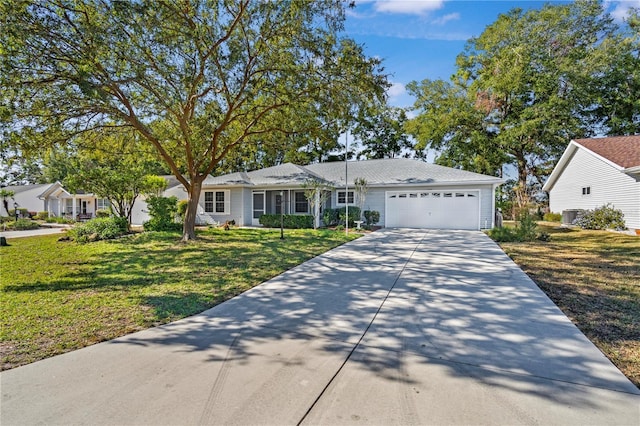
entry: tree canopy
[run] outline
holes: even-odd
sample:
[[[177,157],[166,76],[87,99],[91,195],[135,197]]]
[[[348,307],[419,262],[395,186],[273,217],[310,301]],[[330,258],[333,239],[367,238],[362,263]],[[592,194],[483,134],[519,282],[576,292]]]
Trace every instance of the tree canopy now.
[[[188,191],[189,199],[182,239],[195,238],[194,225],[203,179],[227,158],[237,162],[248,158],[282,152],[294,152],[315,138],[275,137],[339,129],[357,104],[382,96],[386,82],[378,60],[367,58],[353,41],[338,37],[345,17],[344,4],[338,0],[276,0],[267,2],[247,0],[114,1],[82,0],[52,0],[37,2],[18,0],[3,3],[0,10],[1,34],[2,99],[0,114],[3,124],[3,141],[25,153],[49,143],[65,141],[78,133],[116,126],[132,127],[154,149]]]
[[[457,58],[457,71],[450,82],[426,80],[409,84],[407,89],[417,97],[414,107],[419,113],[406,127],[417,140],[417,150],[431,148],[438,152],[438,163],[500,176],[504,165],[511,164],[518,169],[518,185],[524,188],[529,183],[542,181],[549,173],[570,139],[601,134],[640,133],[640,52],[637,28],[629,24],[620,29],[604,11],[601,4],[594,0],[581,0],[569,4],[547,5],[538,10],[523,11],[517,8],[501,16],[479,36],[469,40],[465,49]]]

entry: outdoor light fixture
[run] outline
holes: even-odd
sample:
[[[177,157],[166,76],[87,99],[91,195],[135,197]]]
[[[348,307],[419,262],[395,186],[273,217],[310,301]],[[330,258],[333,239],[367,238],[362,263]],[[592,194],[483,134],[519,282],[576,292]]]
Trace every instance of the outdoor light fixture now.
[[[19,216],[18,210],[18,206],[19,206],[17,202],[14,202],[14,208],[15,220],[17,223],[18,219],[18,214]]]

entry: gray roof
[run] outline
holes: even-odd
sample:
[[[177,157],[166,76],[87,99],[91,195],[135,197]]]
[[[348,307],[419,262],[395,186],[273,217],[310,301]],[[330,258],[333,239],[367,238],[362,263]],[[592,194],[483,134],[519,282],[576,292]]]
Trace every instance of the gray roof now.
[[[399,158],[348,162],[348,176],[349,184],[353,185],[355,178],[363,178],[367,181],[369,186],[399,186],[406,185],[484,183],[490,184],[503,182],[500,178],[432,164],[418,160]],[[299,186],[309,179],[316,179],[323,180],[333,186],[345,185],[345,162],[329,162],[300,166],[289,163],[249,172],[242,172],[207,178],[203,183],[204,186]]]
[[[29,184],[27,185],[20,185],[6,186],[1,188],[3,189],[14,192],[14,194],[18,194],[22,192],[38,189],[43,189],[53,184]]]

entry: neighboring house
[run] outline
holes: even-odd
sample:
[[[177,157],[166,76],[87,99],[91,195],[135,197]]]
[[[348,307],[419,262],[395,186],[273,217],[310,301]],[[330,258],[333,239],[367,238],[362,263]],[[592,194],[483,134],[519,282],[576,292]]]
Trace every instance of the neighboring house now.
[[[59,181],[53,184],[49,184],[47,188],[39,194],[38,198],[43,202],[43,211],[46,211],[50,217],[63,217],[74,220],[86,220],[96,217],[96,210],[109,210],[109,201],[105,199],[99,198],[93,194],[80,191],[72,194],[65,189]]]
[[[622,211],[628,228],[640,232],[640,136],[624,136],[601,138],[572,140],[544,185],[543,189],[549,193],[550,211],[563,214],[563,223],[571,223],[579,210],[593,209],[608,204]]]
[[[231,220],[242,226],[258,225],[261,214],[279,214],[282,210],[286,214],[313,214],[305,197],[302,185],[308,180],[315,179],[322,181],[333,187],[331,195],[323,208],[335,208],[344,207],[347,201],[351,207],[355,205],[354,178],[365,178],[369,187],[363,210],[376,210],[380,212],[380,225],[386,227],[434,228],[445,229],[477,229],[493,227],[495,214],[495,188],[503,182],[500,178],[445,167],[410,159],[385,159],[350,162],[340,162],[322,163],[300,166],[289,163],[250,172],[242,172],[207,178],[204,182],[196,219],[201,223],[220,223]]]
[[[43,211],[43,206],[42,201],[37,198],[39,194],[51,184],[34,184],[32,185],[20,185],[3,187],[2,189],[13,192],[14,196],[8,199],[8,205],[10,210],[13,209],[17,205],[18,209],[23,208],[30,212],[38,212]],[[4,206],[0,206],[0,215],[4,216],[8,213],[4,210]]]

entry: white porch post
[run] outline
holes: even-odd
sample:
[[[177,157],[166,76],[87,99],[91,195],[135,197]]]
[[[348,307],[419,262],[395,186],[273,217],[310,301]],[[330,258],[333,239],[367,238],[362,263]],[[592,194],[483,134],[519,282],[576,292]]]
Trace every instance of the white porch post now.
[[[320,225],[320,193],[320,189],[316,189],[315,194],[315,203],[314,214],[315,228],[318,228]]]
[[[77,199],[75,195],[73,196],[72,213],[72,220],[76,220],[77,212],[76,214],[77,208]]]

